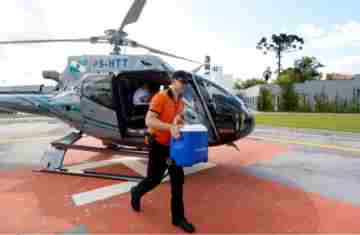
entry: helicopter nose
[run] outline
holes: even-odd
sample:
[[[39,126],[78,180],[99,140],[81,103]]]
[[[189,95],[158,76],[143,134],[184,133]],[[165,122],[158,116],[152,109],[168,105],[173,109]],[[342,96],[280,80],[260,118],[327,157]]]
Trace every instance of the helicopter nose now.
[[[246,105],[244,101],[241,98],[237,97],[236,96],[237,103],[238,101],[239,114],[243,117],[241,120],[241,128],[236,132],[238,132],[237,135],[239,139],[243,138],[247,136],[252,133],[255,127],[255,119],[254,115]]]
[[[244,118],[243,123],[243,128],[240,130],[238,132],[239,139],[247,136],[252,133],[255,127],[255,120],[254,116],[248,116]]]

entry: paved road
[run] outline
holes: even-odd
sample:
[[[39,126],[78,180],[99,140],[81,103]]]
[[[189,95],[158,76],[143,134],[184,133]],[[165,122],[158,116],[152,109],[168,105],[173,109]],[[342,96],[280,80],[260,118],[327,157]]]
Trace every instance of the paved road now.
[[[355,204],[360,206],[360,134],[325,131],[306,129],[282,128],[277,128],[265,126],[258,126],[250,138],[256,139],[260,141],[276,142],[286,144],[293,145],[292,150],[275,158],[271,161],[264,163],[258,163],[246,168],[247,172],[263,178],[269,179],[290,186],[300,188],[308,192],[313,192],[320,193],[325,196]]]
[[[258,125],[254,131],[251,136],[254,137],[260,137],[263,139],[272,139],[275,141],[292,142],[296,142],[303,143],[308,146],[318,146],[325,145],[339,147],[343,147],[345,151],[346,148],[359,150],[360,154],[360,134],[344,132],[338,132],[322,130],[306,129],[296,128],[276,127],[264,126]]]
[[[54,119],[34,117],[29,118],[5,119],[0,119],[0,132],[2,137],[0,139],[0,170],[10,170],[18,167],[31,166],[38,166],[44,152],[49,146],[51,142],[67,134],[71,129],[66,125]]]

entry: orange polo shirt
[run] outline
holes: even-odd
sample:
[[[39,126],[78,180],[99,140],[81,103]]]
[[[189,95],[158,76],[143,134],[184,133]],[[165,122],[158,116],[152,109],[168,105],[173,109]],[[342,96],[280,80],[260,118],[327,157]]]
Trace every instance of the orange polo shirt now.
[[[167,90],[158,92],[151,100],[149,110],[159,114],[159,120],[165,123],[171,124],[174,120],[177,115],[182,113],[184,108],[184,102],[180,99],[176,102],[171,89]],[[149,132],[154,135],[156,140],[161,144],[165,145],[169,145],[171,137],[171,132],[166,130],[160,130],[152,128],[149,128]]]

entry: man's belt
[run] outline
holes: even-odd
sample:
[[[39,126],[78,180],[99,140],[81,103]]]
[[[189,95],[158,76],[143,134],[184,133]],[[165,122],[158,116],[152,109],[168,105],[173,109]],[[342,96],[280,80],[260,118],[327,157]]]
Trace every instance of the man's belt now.
[[[156,143],[156,140],[155,135],[147,131],[145,134],[145,138],[147,143],[150,145],[152,145]]]

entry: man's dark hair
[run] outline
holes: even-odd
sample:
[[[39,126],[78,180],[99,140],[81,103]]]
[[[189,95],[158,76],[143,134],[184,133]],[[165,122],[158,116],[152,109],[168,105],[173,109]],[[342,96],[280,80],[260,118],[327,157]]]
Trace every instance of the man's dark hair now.
[[[172,79],[180,81],[184,83],[188,83],[191,80],[192,76],[189,72],[184,71],[180,70],[181,71],[176,71],[174,74],[173,72]]]

